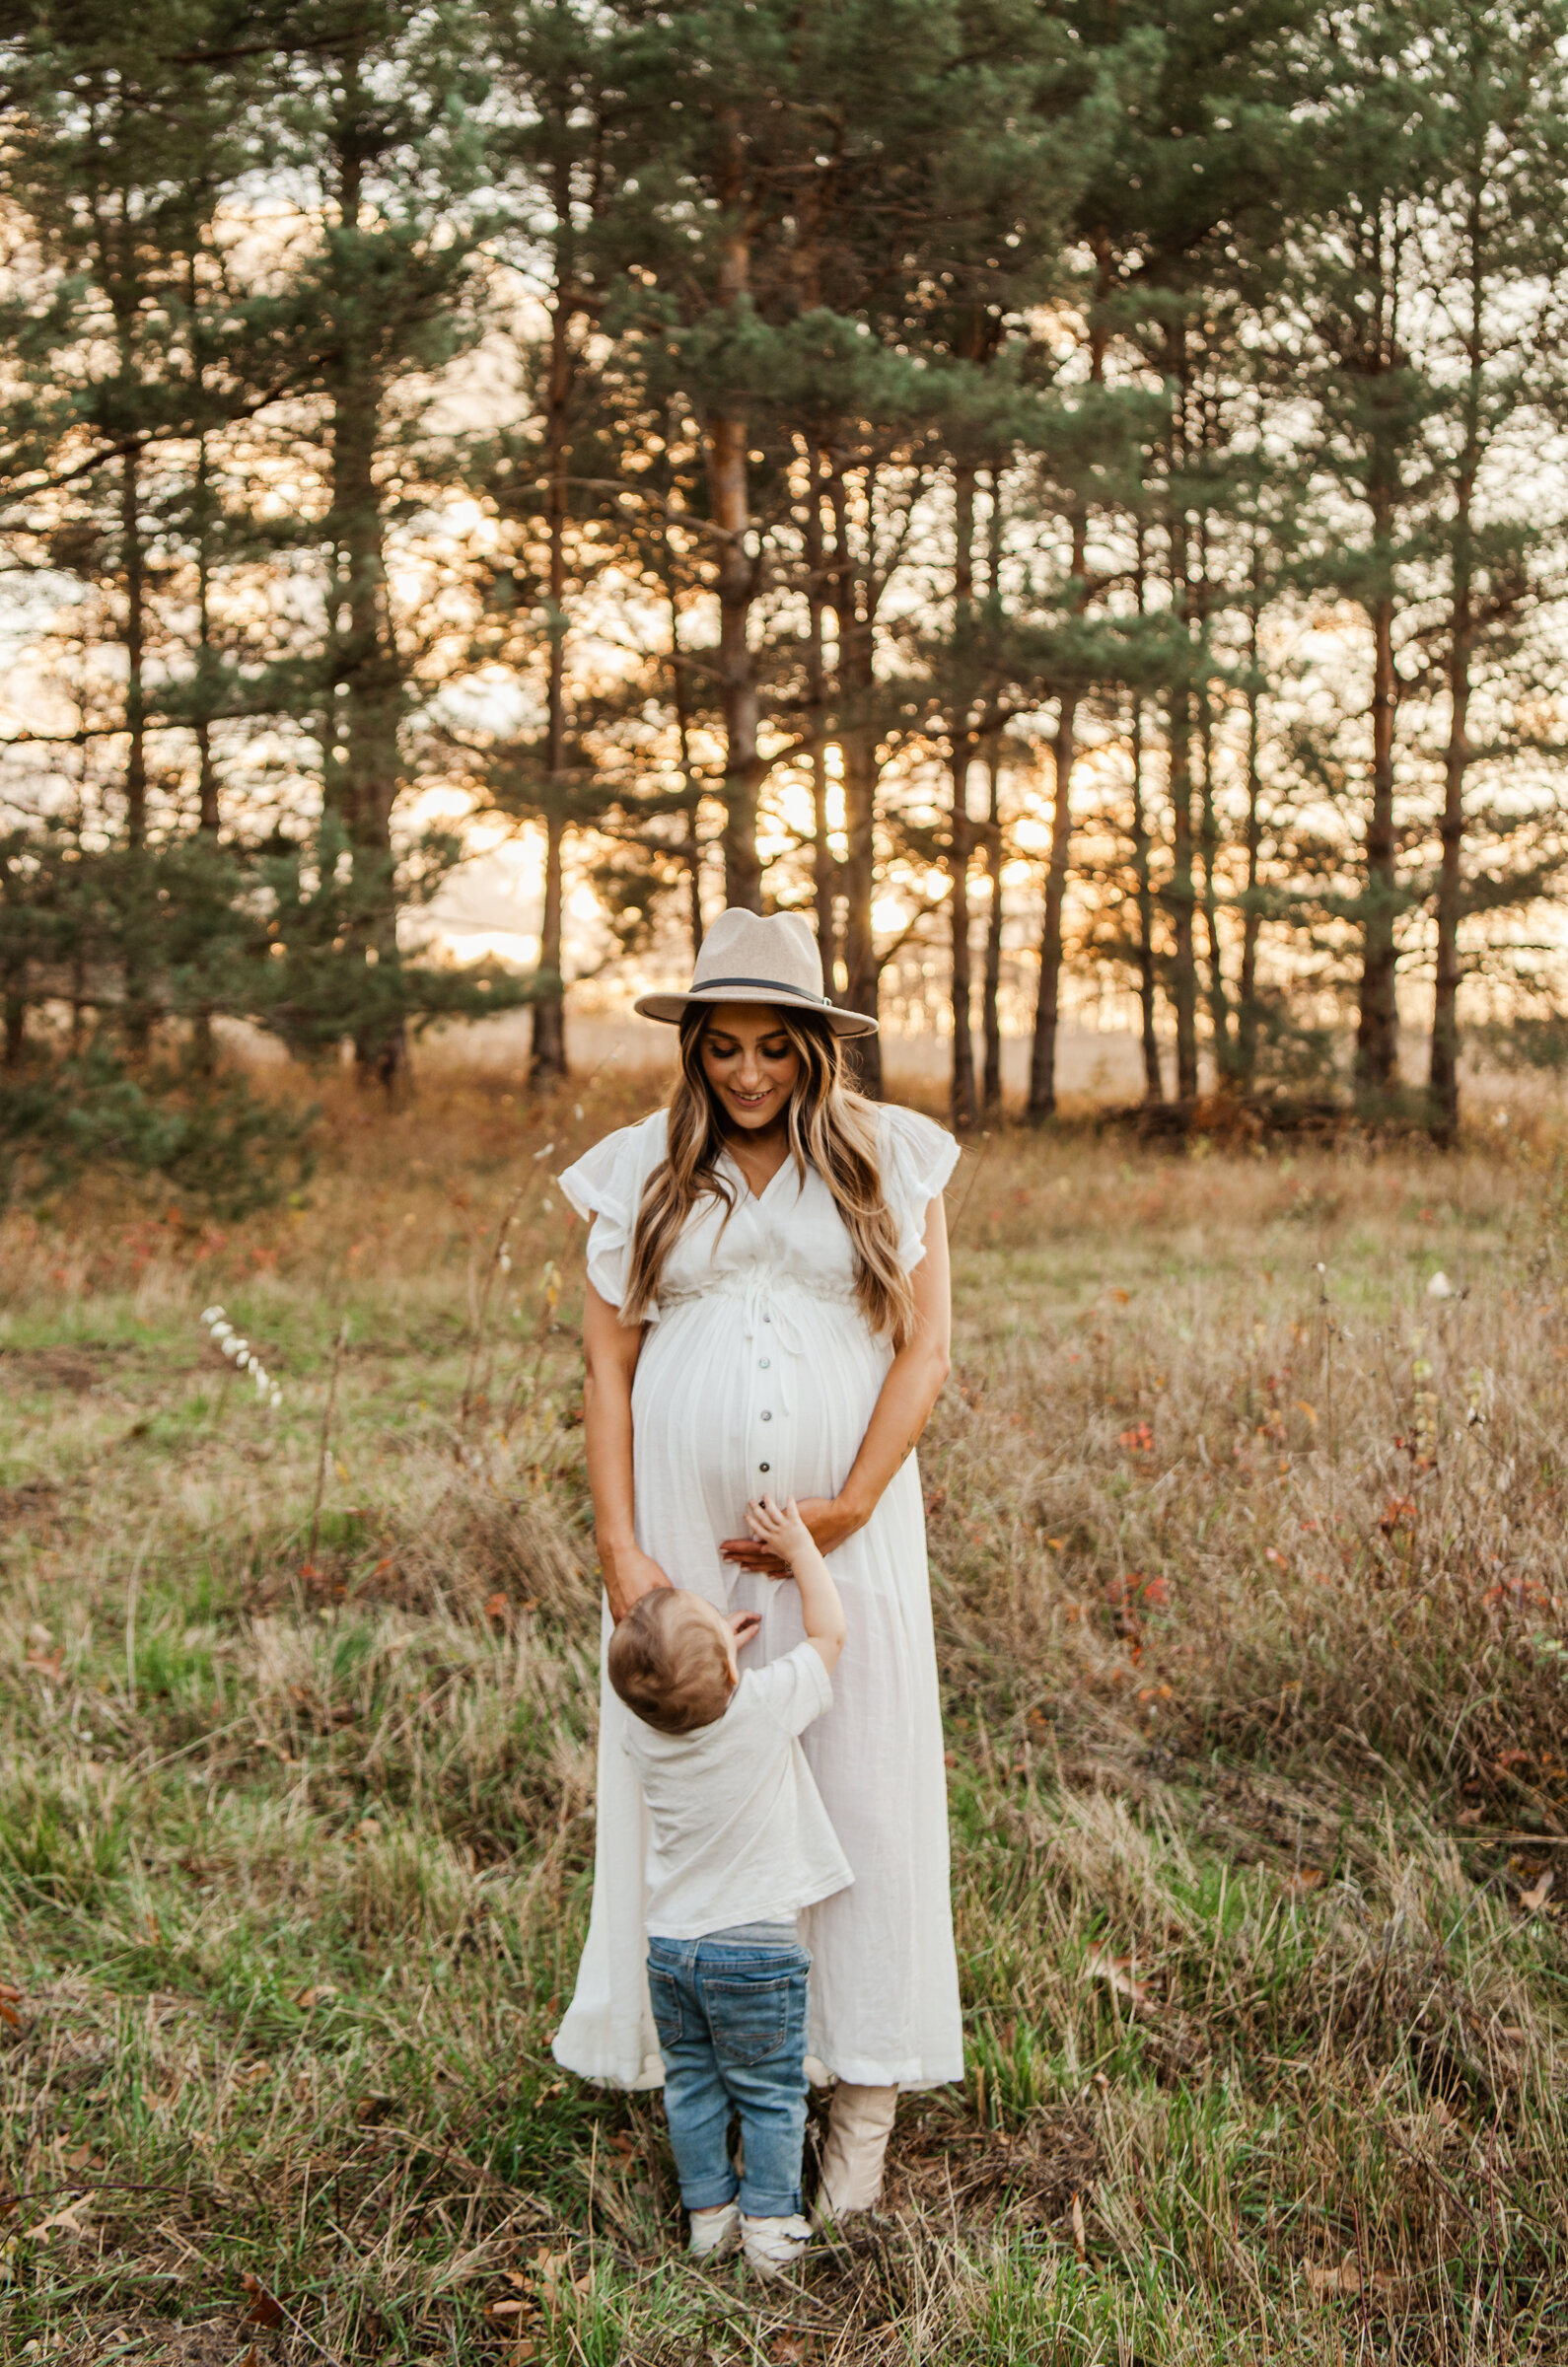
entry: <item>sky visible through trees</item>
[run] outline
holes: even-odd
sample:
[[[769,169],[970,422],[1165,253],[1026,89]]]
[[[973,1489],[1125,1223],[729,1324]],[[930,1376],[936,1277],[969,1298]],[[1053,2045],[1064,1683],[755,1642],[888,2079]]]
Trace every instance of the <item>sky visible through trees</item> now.
[[[591,890],[610,952],[673,957],[725,902],[809,912],[837,997],[872,1011],[914,971],[943,1000],[959,1127],[999,1109],[1003,1022],[1031,1031],[1030,1114],[1055,1108],[1057,1033],[1072,991],[1108,984],[1137,1016],[1150,1097],[1334,1091],[1375,1112],[1412,1096],[1439,1141],[1455,1136],[1463,1032],[1497,1017],[1553,1040],[1561,873],[1568,400],[1568,6],[1443,0],[1330,8],[956,0],[395,7],[374,0],[164,0],[114,7],[4,10],[0,444],[6,664],[0,694],[0,975],[5,1123],[49,1163],[107,1124],[153,1166],[223,1164],[222,1080],[213,1023],[244,1016],[310,1059],[351,1042],[364,1073],[395,1085],[411,1035],[433,1018],[530,1003],[535,1075],[565,1068],[563,912]],[[419,924],[473,830],[527,836],[543,883],[536,969],[444,961]]]

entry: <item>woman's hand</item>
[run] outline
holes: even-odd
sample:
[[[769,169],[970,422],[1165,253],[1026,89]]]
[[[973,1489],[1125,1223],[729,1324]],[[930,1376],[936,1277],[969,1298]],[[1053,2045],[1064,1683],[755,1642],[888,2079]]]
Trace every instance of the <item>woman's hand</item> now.
[[[810,1498],[799,1501],[797,1512],[820,1551],[827,1555],[865,1525],[867,1516],[849,1507],[840,1496],[831,1499]],[[778,1579],[791,1575],[789,1565],[780,1554],[749,1536],[722,1541],[720,1553],[726,1561],[755,1573]]]
[[[614,1623],[619,1624],[640,1598],[657,1589],[671,1587],[672,1581],[657,1562],[633,1543],[609,1550],[601,1545],[600,1556],[606,1591]]]

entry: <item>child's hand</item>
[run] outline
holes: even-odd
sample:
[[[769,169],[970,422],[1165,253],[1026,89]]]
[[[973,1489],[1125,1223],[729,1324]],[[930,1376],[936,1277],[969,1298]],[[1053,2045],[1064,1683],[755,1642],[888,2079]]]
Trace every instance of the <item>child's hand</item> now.
[[[758,1614],[748,1612],[732,1614],[728,1621],[738,1651],[751,1641],[760,1632],[761,1620]]]
[[[771,1496],[765,1495],[748,1504],[747,1525],[751,1538],[781,1556],[786,1563],[792,1563],[796,1554],[811,1547],[813,1542],[792,1496],[783,1508]]]

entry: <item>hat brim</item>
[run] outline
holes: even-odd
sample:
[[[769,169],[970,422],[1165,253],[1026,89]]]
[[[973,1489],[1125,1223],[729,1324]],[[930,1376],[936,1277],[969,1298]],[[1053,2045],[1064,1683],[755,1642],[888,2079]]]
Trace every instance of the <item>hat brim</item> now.
[[[639,1016],[667,1024],[677,1024],[690,1006],[758,1005],[787,1010],[825,1022],[831,1032],[843,1039],[863,1038],[880,1033],[879,1022],[868,1015],[792,994],[787,989],[741,986],[699,989],[681,994],[657,994],[639,998],[632,1007]]]

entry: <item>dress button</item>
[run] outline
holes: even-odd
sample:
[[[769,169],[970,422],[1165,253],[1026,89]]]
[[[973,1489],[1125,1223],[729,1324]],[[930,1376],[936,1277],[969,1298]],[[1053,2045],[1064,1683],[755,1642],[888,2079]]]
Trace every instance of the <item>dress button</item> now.
[[[759,1418],[764,1422],[770,1421],[772,1417],[771,1411],[763,1410]]]
[[[769,1359],[764,1357],[759,1360],[759,1369],[764,1370],[769,1369]]]
[[[761,1462],[757,1467],[760,1472],[767,1473],[770,1470],[770,1465],[766,1462]]]

